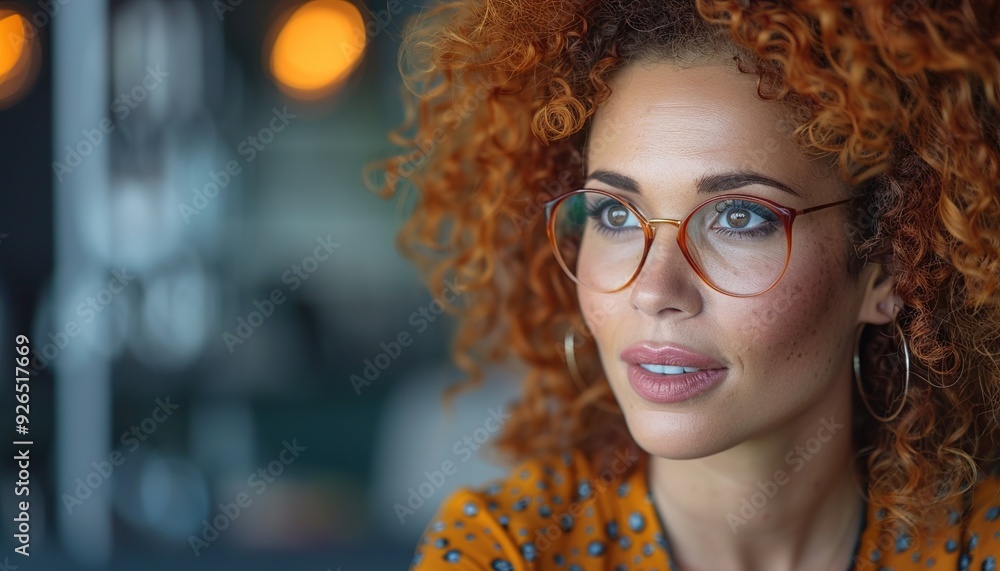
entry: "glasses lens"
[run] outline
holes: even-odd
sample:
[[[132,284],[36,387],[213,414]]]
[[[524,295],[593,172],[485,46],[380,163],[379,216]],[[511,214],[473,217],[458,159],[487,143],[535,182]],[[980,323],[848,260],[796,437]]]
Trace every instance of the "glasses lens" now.
[[[570,196],[559,203],[552,212],[553,222],[553,234],[556,252],[565,269],[575,281],[586,287],[599,291],[614,291],[625,285],[635,273],[642,258],[645,245],[644,232],[637,217],[624,202],[610,196],[595,192],[583,192]]]
[[[723,291],[737,295],[752,295],[768,289],[782,274],[786,265],[788,253],[787,238],[781,216],[765,203],[749,200],[724,198],[705,204],[693,213],[686,229],[687,246],[690,255],[707,280]]]

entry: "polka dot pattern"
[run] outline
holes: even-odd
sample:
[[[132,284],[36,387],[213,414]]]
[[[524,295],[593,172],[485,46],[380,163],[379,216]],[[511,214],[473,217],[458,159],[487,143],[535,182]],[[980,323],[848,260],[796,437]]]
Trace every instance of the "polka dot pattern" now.
[[[574,452],[546,461],[528,461],[517,467],[508,478],[476,489],[461,489],[447,498],[426,530],[411,562],[410,571],[596,571],[601,570],[670,571],[674,568],[666,529],[656,510],[646,480],[647,454],[623,462],[634,469],[597,474],[582,453]],[[996,571],[1000,553],[1000,475],[983,479],[964,497],[962,505],[950,510],[933,540],[890,533],[882,523],[886,511],[869,505],[865,526],[857,545],[852,571],[910,571],[930,569]]]

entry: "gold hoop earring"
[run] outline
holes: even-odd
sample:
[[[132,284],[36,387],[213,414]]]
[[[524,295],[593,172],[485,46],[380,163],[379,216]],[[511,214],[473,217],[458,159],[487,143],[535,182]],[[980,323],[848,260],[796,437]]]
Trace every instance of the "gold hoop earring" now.
[[[577,386],[583,392],[585,388],[575,357],[575,333],[572,328],[568,328],[564,338],[564,352],[566,357],[567,367],[569,370],[570,374]]]
[[[564,350],[567,364],[570,374],[581,393],[586,392],[587,388],[584,382],[575,358],[575,330],[571,327],[567,329],[564,339]],[[621,415],[622,411],[619,407],[612,405],[601,399],[594,400],[596,406],[604,411],[616,414]]]
[[[898,322],[894,320],[893,323],[900,335],[902,342],[905,361],[905,370],[904,389],[898,409],[891,415],[887,417],[880,416],[874,412],[869,402],[862,386],[860,366],[860,342],[865,325],[859,326],[856,336],[853,360],[854,375],[860,397],[863,403],[873,417],[883,423],[892,421],[901,413],[905,405],[909,387],[910,375],[910,355],[907,341],[901,327]]]

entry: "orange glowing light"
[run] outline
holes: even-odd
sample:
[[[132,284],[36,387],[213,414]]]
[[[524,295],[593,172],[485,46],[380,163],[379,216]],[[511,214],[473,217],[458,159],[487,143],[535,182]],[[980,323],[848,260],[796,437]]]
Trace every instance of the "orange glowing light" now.
[[[362,15],[352,3],[341,0],[313,0],[299,7],[281,24],[270,53],[270,70],[281,87],[293,95],[309,98],[323,95],[340,85],[359,64],[366,45],[365,27]]]
[[[6,109],[23,98],[33,85],[40,67],[41,53],[39,43],[36,39],[36,31],[25,17],[13,10],[0,10],[0,110]]]
[[[0,13],[0,82],[12,70],[17,66],[26,53],[24,48],[27,41],[23,17],[17,13]]]

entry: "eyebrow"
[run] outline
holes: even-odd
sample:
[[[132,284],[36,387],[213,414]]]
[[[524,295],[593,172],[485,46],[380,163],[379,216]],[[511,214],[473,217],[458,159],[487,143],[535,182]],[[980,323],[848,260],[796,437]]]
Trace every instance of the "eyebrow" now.
[[[728,173],[708,175],[699,178],[696,182],[696,190],[698,194],[711,194],[740,188],[754,184],[764,185],[773,187],[796,196],[802,196],[799,192],[787,185],[774,179],[752,171],[737,171]],[[641,195],[640,187],[636,180],[628,176],[617,172],[604,170],[595,170],[585,180],[596,180],[625,191]]]

